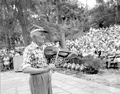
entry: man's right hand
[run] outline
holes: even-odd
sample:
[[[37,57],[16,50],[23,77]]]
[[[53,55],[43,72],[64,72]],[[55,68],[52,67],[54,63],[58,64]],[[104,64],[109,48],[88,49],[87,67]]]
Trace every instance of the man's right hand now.
[[[49,64],[49,68],[53,70],[55,70],[56,66],[55,68],[55,64]]]

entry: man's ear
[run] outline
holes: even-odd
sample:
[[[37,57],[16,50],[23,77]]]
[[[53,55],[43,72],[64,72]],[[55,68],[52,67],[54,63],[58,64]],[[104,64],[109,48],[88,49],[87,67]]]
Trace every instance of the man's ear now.
[[[34,34],[32,37],[33,42],[34,41],[36,41],[36,36]]]
[[[37,36],[33,35],[33,39],[34,38]]]

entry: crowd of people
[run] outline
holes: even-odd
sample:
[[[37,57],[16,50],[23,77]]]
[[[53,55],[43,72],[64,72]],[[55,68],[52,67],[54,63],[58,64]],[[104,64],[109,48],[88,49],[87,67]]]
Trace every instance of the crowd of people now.
[[[91,28],[89,32],[84,36],[78,39],[72,40],[68,40],[66,41],[67,47],[69,50],[73,50],[79,53],[81,53],[84,55],[82,56],[90,54],[94,55],[95,50],[96,52],[101,51],[102,53],[100,54],[105,55],[117,53],[120,53],[120,27],[119,25],[115,25],[113,26],[108,27],[110,28],[105,28],[95,29]]]
[[[2,48],[4,49],[0,49],[0,67],[1,71],[4,71],[9,70],[14,68],[13,63],[13,58],[16,56],[22,55],[22,52],[18,51],[20,50],[12,49],[10,50],[6,48]]]

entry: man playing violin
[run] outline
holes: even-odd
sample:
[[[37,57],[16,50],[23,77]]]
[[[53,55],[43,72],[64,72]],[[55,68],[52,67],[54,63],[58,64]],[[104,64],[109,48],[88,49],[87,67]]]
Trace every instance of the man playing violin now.
[[[44,44],[48,42],[49,41],[46,36],[47,33],[48,35],[48,31],[46,31],[41,27],[36,29],[31,30],[30,34],[32,41],[30,45],[25,48],[23,55],[23,60],[22,69],[23,73],[29,73],[30,75],[29,83],[31,92],[31,94],[52,94],[51,78],[50,74],[50,70],[54,70],[55,69],[55,65],[53,64],[49,64],[48,66],[47,61],[44,55]]]

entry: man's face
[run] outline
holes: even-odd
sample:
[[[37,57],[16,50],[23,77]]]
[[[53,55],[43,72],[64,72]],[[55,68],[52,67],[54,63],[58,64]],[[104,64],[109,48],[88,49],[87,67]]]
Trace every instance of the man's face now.
[[[41,32],[38,32],[35,37],[36,39],[37,44],[41,44],[40,45],[46,42],[47,42],[47,37],[46,39],[45,33]]]

